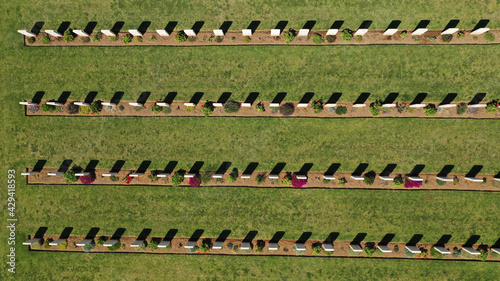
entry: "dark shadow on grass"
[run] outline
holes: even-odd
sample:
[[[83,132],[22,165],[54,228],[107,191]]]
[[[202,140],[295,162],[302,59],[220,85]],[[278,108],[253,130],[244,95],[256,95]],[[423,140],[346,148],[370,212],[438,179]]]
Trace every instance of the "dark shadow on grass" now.
[[[43,238],[48,228],[46,227],[39,227],[34,236],[34,238]]]
[[[231,232],[231,230],[223,230],[216,240],[216,242],[220,242],[224,243],[224,242],[229,236]]]
[[[63,35],[64,33],[69,27],[71,23],[69,21],[65,21],[61,23],[57,30],[57,32]]]
[[[189,172],[190,173],[198,174],[200,172],[201,168],[204,164],[204,162],[202,161],[196,161],[191,168]]]
[[[427,27],[430,22],[429,20],[421,20],[418,24],[415,29],[416,30],[420,28],[427,28]]]
[[[93,229],[92,227],[86,236],[85,239],[89,239],[93,240],[99,231],[101,229],[97,227],[93,227]]]
[[[449,104],[457,97],[457,94],[455,93],[449,93],[445,98],[440,104],[440,105],[444,105]]]
[[[483,100],[486,95],[486,93],[477,93],[469,103],[469,105],[475,105],[479,104]]]
[[[279,92],[272,101],[272,103],[281,103],[283,101],[287,94],[286,92]]]
[[[477,243],[481,236],[479,235],[472,235],[466,242],[463,246],[464,247],[471,247],[475,244]]]
[[[202,97],[203,97],[204,93],[202,92],[195,92],[195,93],[191,99],[190,98],[190,103],[197,104],[198,104]]]
[[[417,243],[419,243],[423,236],[422,234],[415,234],[407,243],[408,246],[416,246]]]
[[[178,162],[179,161],[169,161],[169,162],[165,168],[162,173],[164,173],[168,174],[172,173],[176,166],[177,166]]]
[[[64,91],[64,93],[63,91],[57,100],[57,102],[64,104],[66,103],[71,93],[70,91]]]
[[[307,29],[312,30],[316,23],[316,21],[314,20],[310,20],[306,22],[302,28],[303,29]]]
[[[85,103],[91,104],[94,100],[98,93],[97,91],[90,91],[87,95],[84,100],[84,104]]]
[[[110,30],[114,33],[117,34],[120,32],[124,25],[124,22],[122,21],[117,21]]]
[[[366,20],[362,22],[358,29],[367,29],[371,26],[372,22],[371,20]]]
[[[35,23],[33,27],[32,27],[30,32],[36,34],[34,35],[38,35],[43,27],[44,23],[45,22],[39,21]]]
[[[169,92],[163,101],[164,102],[170,104],[172,103],[177,95],[177,92]]]
[[[450,28],[456,28],[458,24],[460,21],[461,20],[453,19],[455,20],[450,20],[446,26],[443,30],[444,31]]]
[[[383,104],[390,104],[394,103],[396,99],[399,95],[399,93],[393,92],[391,92],[386,98],[383,102]]]
[[[95,172],[95,169],[99,162],[99,160],[90,160],[86,167],[84,171],[87,172]]]
[[[300,103],[309,103],[311,101],[315,94],[313,93],[315,92],[306,92],[303,96],[300,101]]]
[[[331,232],[323,243],[333,244],[334,242],[338,237],[340,233],[338,232]]]
[[[481,28],[485,28],[488,24],[491,21],[487,19],[483,19],[479,21],[473,29],[472,31],[474,31]]]
[[[60,236],[59,239],[68,239],[73,230],[73,227],[65,227]]]
[[[492,248],[500,248],[500,237],[492,246]]]
[[[112,98],[110,102],[116,104],[118,104],[122,98],[124,94],[124,92],[122,92],[118,91],[120,92],[115,92],[115,93]]]
[[[341,165],[340,163],[332,163],[325,173],[324,174],[324,175],[329,176],[333,176],[337,170],[338,170]]]
[[[35,103],[39,104],[42,100],[43,97],[45,93],[44,91],[37,91],[33,97],[32,100],[33,103]]]
[[[425,165],[421,164],[417,164],[408,175],[411,176],[413,176],[418,177],[419,175],[425,167]]]
[[[178,23],[177,21],[169,21],[165,28],[165,30],[168,34],[172,34],[174,30]]]
[[[60,166],[58,170],[58,172],[64,173],[69,170],[70,167],[72,163],[72,160],[67,160],[69,159],[65,160],[64,160]]]
[[[271,174],[278,174],[283,170],[286,165],[286,163],[282,162],[278,163],[277,163],[270,173]]]
[[[411,103],[411,105],[417,104],[421,104],[424,101],[428,94],[426,93],[419,93],[414,99]]]
[[[217,103],[221,103],[223,104],[227,102],[231,96],[233,94],[230,92],[223,92],[222,94],[217,101]]]
[[[166,241],[170,241],[174,238],[178,231],[178,229],[170,229],[165,236],[163,240]]]
[[[466,175],[466,177],[476,177],[478,173],[482,170],[483,166],[484,165],[474,165],[471,169]]]
[[[189,239],[190,243],[191,241],[193,242],[197,242],[201,237],[204,232],[204,230],[202,229],[197,229],[192,235]]]
[[[226,34],[232,24],[232,21],[224,21],[222,25],[221,25],[219,29],[221,29],[222,30],[224,34]]]
[[[393,20],[389,25],[386,30],[389,29],[397,29],[401,23],[401,21],[399,20]]]
[[[250,231],[243,240],[242,242],[250,242],[255,238],[258,233],[258,231],[253,231],[255,230],[251,231]]]
[[[247,28],[248,29],[252,30],[252,34],[256,31],[261,22],[259,21],[252,21]]]
[[[366,163],[360,163],[353,173],[351,174],[354,176],[361,176],[368,167],[370,165]]]
[[[150,234],[152,230],[148,228],[144,228],[146,229],[143,229],[139,235],[138,234],[137,240],[145,240]]]
[[[340,29],[344,23],[344,21],[342,20],[338,20],[334,22],[330,28],[331,29]]]
[[[205,22],[203,21],[196,21],[193,25],[191,29],[196,33],[194,34],[198,34],[203,26]]]
[[[116,239],[118,240],[122,237],[126,230],[125,228],[118,228],[114,233],[111,238],[112,239]]]
[[[327,102],[328,103],[337,103],[340,98],[342,95],[342,93],[338,92],[334,92],[330,97]]]
[[[94,30],[97,24],[97,22],[95,21],[90,21],[86,26],[83,31],[88,34],[90,35]]]
[[[259,92],[250,92],[248,96],[245,101],[245,103],[253,104],[255,102],[259,95]]]
[[[270,243],[277,243],[281,240],[285,233],[284,231],[277,231],[273,236],[269,242]]]
[[[288,24],[288,21],[279,21],[275,27],[274,29],[278,29],[280,30],[280,34],[281,34]]]
[[[445,177],[453,170],[454,166],[455,165],[445,165],[441,171],[436,175],[439,177]]]
[[[147,92],[142,92],[138,99],[137,98],[137,103],[144,104],[146,103],[151,93],[152,92],[145,91]]]
[[[452,236],[447,234],[448,235],[445,235],[441,236],[441,237],[436,243],[437,246],[443,246],[448,243]]]
[[[308,172],[310,171],[314,164],[312,163],[304,163],[300,170],[295,174],[307,176]]]
[[[366,92],[361,93],[360,95],[354,103],[355,104],[362,104],[366,102],[370,95],[370,93]]]
[[[244,171],[243,174],[248,175],[250,175],[255,171],[259,164],[258,162],[251,162]]]
[[[111,169],[110,173],[111,172],[114,172],[119,173],[122,168],[125,162],[124,160],[117,160]]]
[[[355,238],[354,238],[350,244],[353,244],[358,245],[364,240],[367,235],[367,233],[358,233]]]
[[[219,167],[215,173],[216,174],[225,174],[231,165],[232,163],[228,161],[224,162],[219,166]]]
[[[397,164],[388,164],[380,174],[380,176],[389,176],[394,170],[397,166]]]
[[[151,23],[150,21],[143,21],[140,25],[137,30],[143,34],[145,34]]]
[[[302,234],[296,242],[296,243],[301,244],[302,244],[306,243],[309,238],[311,237],[312,233],[313,232],[303,232]]]
[[[387,234],[386,234],[378,244],[378,245],[382,245],[386,246],[392,241],[395,236],[395,234],[389,233]]]
[[[149,167],[151,163],[151,161],[147,160],[145,161],[143,161],[140,165],[136,172],[137,173],[145,173]]]
[[[38,172],[40,172],[43,168],[45,165],[47,161],[45,160],[38,160],[33,169],[33,171]]]

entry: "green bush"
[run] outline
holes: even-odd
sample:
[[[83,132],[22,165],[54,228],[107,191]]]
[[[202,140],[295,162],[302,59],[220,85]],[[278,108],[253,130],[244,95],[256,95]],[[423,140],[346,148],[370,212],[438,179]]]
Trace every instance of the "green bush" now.
[[[464,39],[465,35],[465,31],[459,31],[457,34],[457,38],[460,39]]]
[[[311,253],[312,251],[313,255],[319,255],[321,253],[322,249],[321,243],[317,243],[313,244],[311,248]]]
[[[343,115],[347,113],[347,107],[343,106],[338,106],[335,111],[336,114],[339,115]]]
[[[265,112],[265,108],[263,103],[258,103],[255,108],[258,112],[264,113]]]
[[[485,39],[490,42],[493,42],[495,40],[495,36],[491,33],[490,32],[486,32],[484,35],[484,39]]]
[[[461,115],[465,115],[463,114],[467,113],[468,106],[467,105],[467,104],[463,103],[462,103],[457,106],[457,114]]]
[[[40,42],[43,44],[50,44],[51,40],[48,34],[43,34],[40,39]]]
[[[458,249],[458,247],[454,247],[452,255],[453,258],[457,258],[461,257],[462,253],[461,249]]]
[[[436,181],[438,185],[442,186],[446,184],[446,182],[438,179]]]
[[[427,37],[430,41],[435,42],[437,39],[437,37],[435,36],[427,36]]]
[[[36,242],[31,245],[31,249],[39,249],[41,248],[43,244],[41,243],[44,241],[38,241]]]
[[[215,40],[218,44],[219,43],[223,42],[224,37],[222,36],[216,36]]]
[[[349,29],[344,29],[341,33],[341,35],[340,36],[343,41],[351,41],[353,38],[353,31]]]
[[[374,171],[369,171],[371,172],[367,172],[364,176],[364,180],[363,180],[365,184],[369,185],[373,185],[375,180],[376,174]]]
[[[318,45],[323,43],[324,42],[323,38],[320,34],[316,33],[314,34],[312,39],[315,44],[319,44]]]
[[[137,247],[135,247],[135,250],[138,251],[145,251],[146,247],[147,247],[147,243],[145,242],[142,243],[142,244]]]
[[[489,256],[488,252],[488,248],[483,246],[479,246],[478,249],[478,250],[480,253],[481,254],[477,255],[478,259],[480,259],[482,261],[486,261]]]
[[[86,115],[88,115],[90,112],[90,107],[88,106],[80,106],[79,109],[79,114]]]
[[[100,41],[102,37],[102,33],[101,32],[97,32],[91,37],[91,41],[95,43],[96,42]]]
[[[122,42],[125,44],[127,44],[131,42],[133,38],[134,37],[130,34],[126,34],[123,39]]]
[[[433,247],[432,247],[430,251],[430,254],[432,258],[439,259],[443,259],[446,255],[443,254],[439,252]]]
[[[313,111],[316,114],[318,114],[322,112],[323,110],[323,104],[321,100],[317,100],[319,101],[313,101],[312,105]]]
[[[251,42],[252,38],[249,36],[244,36],[242,42],[243,40],[243,43],[247,44]]]
[[[103,236],[99,237],[96,241],[97,245],[101,246],[107,241],[106,237]]]
[[[49,238],[45,240],[43,245],[45,249],[49,249],[51,246],[49,244],[54,241],[52,238]]]
[[[163,112],[165,114],[170,114],[172,110],[170,106],[166,106],[168,107],[163,107],[162,113]]]
[[[188,251],[189,254],[192,254],[200,252],[199,251],[199,247],[197,246],[192,247],[194,248],[189,248]]]
[[[279,111],[282,115],[287,116],[292,115],[294,112],[295,108],[293,104],[291,103],[286,103],[279,107]]]
[[[287,186],[291,186],[292,180],[292,176],[289,174],[288,174],[284,176],[281,181],[281,185]]]
[[[205,104],[201,106],[202,108],[202,112],[204,115],[206,117],[212,114],[214,110],[214,107],[212,102],[206,102]]]
[[[395,245],[393,249],[394,252],[397,253],[399,252],[399,246],[397,245]]]
[[[157,171],[151,171],[151,172],[148,176],[148,178],[152,181],[150,182],[155,182],[159,180],[158,175],[157,177],[158,173]]]
[[[46,112],[51,113],[55,111],[56,109],[56,107],[54,105],[42,104],[41,107],[40,107],[43,112]]]
[[[136,42],[140,43],[144,42],[143,41],[142,37],[138,36],[134,36],[133,40]]]
[[[257,185],[259,185],[265,182],[266,178],[266,175],[264,174],[259,174],[258,176],[257,174],[256,181]]]
[[[338,181],[338,185],[342,187],[345,187],[346,181],[346,179],[344,178],[340,178]]]
[[[240,109],[240,103],[239,103],[235,101],[229,101],[224,104],[224,109],[226,112],[227,113],[237,113]]]
[[[155,42],[156,41],[156,37],[155,36],[151,36],[149,39],[150,41]]]
[[[359,35],[355,37],[354,36],[354,41],[358,43],[362,42],[363,37]]]
[[[92,240],[91,242],[84,246],[82,248],[84,252],[89,252],[95,248],[95,242]]]
[[[336,40],[336,36],[334,35],[327,35],[325,38],[328,43],[334,43]]]
[[[66,107],[68,114],[75,114],[79,113],[79,106],[75,104],[73,103],[75,102],[72,102]]]
[[[74,36],[73,36],[71,31],[70,30],[66,30],[64,33],[63,38],[63,40],[67,43],[73,42],[74,40]]]
[[[28,37],[27,40],[28,43],[31,44],[35,43],[36,39],[35,37]]]
[[[286,44],[290,44],[295,38],[296,37],[295,30],[291,29],[287,30],[289,31],[284,32],[283,37],[284,40]]]
[[[94,101],[89,107],[90,113],[93,115],[98,115],[102,109],[102,105],[100,101]]]
[[[372,257],[376,250],[376,249],[373,243],[367,243],[364,248],[364,251],[367,257]]]
[[[405,38],[407,35],[407,31],[405,30],[403,31],[401,31],[400,35],[399,33],[400,38]]]
[[[67,248],[68,243],[69,242],[65,241],[59,244],[58,245],[59,248],[63,250],[66,250]]]
[[[434,104],[430,104],[423,108],[423,109],[426,116],[432,116],[436,115],[437,111],[437,109],[435,105]]]
[[[116,182],[119,181],[119,177],[115,176],[111,176],[110,179],[112,182]]]
[[[181,184],[184,179],[184,173],[180,171],[177,171],[171,178],[171,182],[173,187],[177,187]]]
[[[324,183],[322,184],[329,184],[330,182],[330,180],[323,178],[322,182]]]
[[[236,180],[238,176],[238,169],[234,168],[233,168],[232,172],[228,175],[227,180],[230,183],[234,183]]]
[[[163,111],[163,107],[158,105],[159,104],[155,103],[151,106],[151,112],[154,112],[152,113],[157,114]]]
[[[402,176],[398,176],[394,178],[393,182],[393,186],[396,187],[403,187],[404,185],[404,180]]]
[[[69,170],[64,173],[64,177],[68,184],[69,183],[75,183],[78,179],[78,177],[76,176],[74,171],[73,170]]]
[[[441,36],[441,40],[446,43],[448,43],[452,40],[453,36],[452,34],[445,34]]]
[[[199,247],[199,251],[202,253],[206,253],[210,252],[211,244],[211,240],[209,239],[204,239],[200,245]]]
[[[158,248],[159,242],[156,240],[151,240],[148,244],[147,248],[148,247],[151,251],[156,251]]]
[[[370,104],[369,110],[371,114],[371,115],[375,117],[379,115],[382,108],[382,104],[380,100],[379,102],[377,99],[377,101]]]
[[[110,42],[116,42],[118,39],[118,37],[116,36],[110,36],[109,38]]]
[[[107,247],[109,251],[115,251],[121,248],[121,244],[120,241],[117,241],[116,243],[111,246]]]
[[[487,102],[486,112],[490,113],[494,113],[497,112],[498,108],[500,107],[500,103],[496,100],[494,100],[492,101],[488,103]]]

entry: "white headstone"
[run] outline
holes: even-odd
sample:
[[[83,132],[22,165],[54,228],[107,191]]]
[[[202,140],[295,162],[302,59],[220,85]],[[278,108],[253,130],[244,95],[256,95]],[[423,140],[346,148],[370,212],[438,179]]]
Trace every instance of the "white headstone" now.
[[[364,36],[368,31],[368,29],[358,29],[354,34],[354,36]]]
[[[398,30],[398,29],[391,28],[393,29],[388,29],[382,34],[385,36],[391,36],[395,34]]]
[[[66,239],[57,239],[57,240],[50,242],[49,243],[50,246],[57,246],[62,243],[66,241]]]
[[[118,239],[111,239],[107,241],[102,245],[106,247],[110,247],[112,246],[118,242]]]
[[[306,180],[309,178],[305,175],[296,175],[296,178],[302,180]]]
[[[466,180],[474,182],[483,182],[483,179],[478,178],[474,177],[465,177]]]
[[[116,37],[116,34],[110,30],[101,30],[101,32],[105,35],[109,37]]]
[[[184,247],[188,249],[194,248],[196,245],[196,241],[188,241],[185,245]]]
[[[75,176],[85,176],[90,175],[90,172],[83,172],[79,173],[75,173]]]
[[[302,37],[308,36],[310,29],[300,29],[297,36]]]
[[[171,105],[169,103],[161,102],[157,102],[156,104],[161,107],[168,107]]]
[[[441,34],[443,35],[448,34],[453,34],[459,31],[459,28],[449,28],[443,31],[442,32]]]
[[[332,175],[323,175],[323,178],[327,180],[335,180],[335,177]]]
[[[424,181],[423,178],[416,176],[408,176],[408,180],[409,179],[413,181],[417,181],[422,182]]]
[[[395,179],[389,176],[379,176],[380,179],[386,181],[392,181]]]
[[[353,107],[364,107],[367,105],[363,103],[364,104],[353,104]]]
[[[500,181],[500,177],[495,177],[494,180],[496,181]]]
[[[419,28],[415,30],[412,33],[413,36],[417,36],[422,35],[429,30],[426,28]]]
[[[422,108],[426,106],[426,104],[413,104],[408,107],[412,108]]]
[[[39,173],[39,171],[33,171],[29,172],[24,172],[20,174],[23,176],[29,176],[34,175]]]
[[[129,174],[130,177],[139,177],[143,175],[145,173],[132,173],[134,174]]]
[[[452,182],[453,180],[452,178],[437,176],[436,175],[436,179],[439,180],[446,182]]]
[[[224,36],[224,31],[220,29],[214,29],[213,32],[215,36]]]
[[[471,247],[462,247],[462,251],[463,250],[468,253],[472,255],[480,255],[480,252],[475,249],[474,249]]]
[[[252,30],[250,29],[243,29],[242,31],[242,35],[245,36],[252,36]]]
[[[216,178],[223,178],[223,174],[213,174],[213,176],[211,177]]]
[[[268,250],[271,251],[275,251],[279,249],[278,247],[278,243],[276,243],[272,242],[274,243],[269,243],[268,246]]]
[[[46,33],[52,36],[57,37],[64,37],[61,34],[54,30],[45,30],[45,34]]]
[[[57,176],[64,175],[64,173],[62,172],[48,172],[47,175],[50,176]]]
[[[169,176],[169,173],[160,173],[156,175],[158,176],[156,177],[161,178],[165,178]]]
[[[92,241],[92,239],[84,239],[79,242],[75,244],[77,245],[75,246],[82,247],[83,247],[91,243]]]
[[[144,240],[140,239],[135,240],[132,244],[131,242],[130,247],[134,248],[139,247],[143,244],[144,244]]]
[[[393,251],[386,245],[377,245],[377,247],[381,252],[386,253],[390,253]]]
[[[295,243],[295,247],[297,251],[305,251],[306,249],[305,245],[302,243]]]
[[[270,174],[269,177],[269,179],[279,179],[279,175],[277,174]]]
[[[418,254],[422,252],[415,246],[408,246],[408,245],[404,247],[410,252],[414,254]]]
[[[171,241],[163,241],[159,243],[158,246],[160,248],[166,248],[170,245]]]
[[[105,106],[116,106],[117,104],[116,103],[106,102],[102,102],[101,104]]]
[[[118,174],[115,172],[111,172],[107,173],[103,173],[102,176],[104,177],[108,177],[115,176]]]
[[[23,245],[30,245],[30,246],[38,242],[41,242],[42,238],[33,238],[27,241],[23,242]]]
[[[244,107],[251,107],[251,103],[242,103],[241,106]]]
[[[37,103],[29,102],[19,102],[19,104],[28,106],[33,105],[39,105]]]
[[[82,106],[90,106],[90,104],[89,103],[81,102],[74,102],[75,105]]]
[[[304,108],[308,106],[308,103],[298,103],[297,107],[299,107]]]
[[[184,178],[194,178],[196,175],[196,173],[188,173],[184,175]]]
[[[323,106],[326,107],[335,107],[338,105],[335,103],[327,103]]]
[[[364,180],[364,177],[362,176],[351,175],[351,178],[355,180]]]
[[[184,103],[184,106],[189,107],[193,107],[197,105],[193,103],[192,103]]]
[[[156,30],[157,34],[161,36],[168,36],[170,35],[167,31],[162,29],[163,30]]]
[[[468,107],[473,108],[478,108],[487,107],[487,105],[485,104],[471,104],[473,105],[468,105]]]
[[[322,243],[322,249],[323,247],[324,251],[329,252],[334,252],[334,248],[332,244],[328,243]]]
[[[489,31],[491,29],[489,28],[480,28],[471,32],[471,35],[480,35]]]
[[[455,107],[458,105],[454,104],[445,104],[443,105],[438,105],[439,108],[448,108]]]
[[[443,254],[448,255],[446,254],[451,254],[451,251],[445,248],[446,247],[437,246],[433,246],[434,249],[440,253]]]
[[[273,107],[279,107],[280,104],[278,103],[270,103],[270,105],[268,106]]]
[[[219,241],[215,241],[212,247],[212,249],[222,249],[223,245],[223,242]]]
[[[241,177],[243,179],[250,179],[251,177],[251,175],[249,174],[242,174]]]
[[[240,245],[241,250],[250,250],[250,242],[242,242],[241,247]]]
[[[196,34],[194,30],[192,29],[185,29],[184,32],[188,37],[192,37],[196,36]]]
[[[63,106],[63,104],[62,103],[49,101],[50,102],[46,102],[47,105],[59,106]]]
[[[36,34],[30,32],[26,30],[18,30],[18,32],[26,36],[31,37],[36,37]]]
[[[390,104],[383,104],[382,107],[387,108],[397,107],[395,106],[397,105],[392,103]]]
[[[349,245],[352,251],[355,252],[363,252],[363,250],[361,246],[357,244],[351,244]]]
[[[144,104],[135,102],[129,102],[129,106],[130,105],[134,107],[139,106],[144,106]]]
[[[216,107],[223,107],[223,104],[221,103],[213,103],[213,106]]]
[[[131,35],[140,37],[144,36],[142,35],[144,34],[136,29],[130,29],[128,30]]]
[[[78,36],[87,37],[90,35],[82,30],[73,30],[73,32]]]
[[[329,35],[336,35],[338,33],[339,29],[328,29],[327,34],[326,32],[327,37]]]
[[[500,248],[491,248],[491,251],[496,252],[494,253],[500,254]]]
[[[279,29],[271,29],[271,36],[280,36],[281,30]]]

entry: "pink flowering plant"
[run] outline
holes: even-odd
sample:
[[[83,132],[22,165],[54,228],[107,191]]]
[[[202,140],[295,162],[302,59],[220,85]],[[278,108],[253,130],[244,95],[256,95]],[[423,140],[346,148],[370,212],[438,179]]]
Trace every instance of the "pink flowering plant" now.
[[[80,179],[81,183],[85,185],[87,185],[92,184],[95,180],[95,174],[94,176],[91,172],[91,174],[85,176],[81,176]]]
[[[301,188],[302,187],[306,184],[307,184],[307,179],[303,180],[304,179],[297,179],[296,175],[292,176],[292,186],[297,188]]]
[[[407,188],[418,188],[422,186],[422,182],[418,181],[413,181],[408,178],[405,178],[405,180],[404,187]]]
[[[198,177],[196,176],[189,179],[189,185],[192,187],[196,188],[200,187],[201,183]]]

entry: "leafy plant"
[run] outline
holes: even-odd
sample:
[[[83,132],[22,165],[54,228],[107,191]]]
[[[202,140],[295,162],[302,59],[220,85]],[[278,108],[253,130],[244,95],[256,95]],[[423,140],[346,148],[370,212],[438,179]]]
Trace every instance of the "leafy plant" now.
[[[120,247],[121,249],[121,243],[122,242],[118,241],[116,243],[111,246],[107,247],[109,251],[115,251],[119,249]]]
[[[399,252],[399,246],[397,245],[395,245],[393,249],[394,252],[397,253]]]
[[[200,187],[201,183],[199,177],[200,176],[194,176],[196,177],[191,177],[189,180],[189,185],[192,187],[196,188]]]
[[[85,252],[89,252],[95,248],[95,242],[92,240],[91,242],[82,247],[83,251]]]
[[[343,41],[351,41],[353,38],[353,31],[349,29],[346,29],[342,30],[342,31],[340,36]]]
[[[292,176],[289,174],[288,174],[284,176],[281,181],[281,185],[288,186],[290,186],[292,183]]]
[[[146,247],[147,247],[146,242],[143,242],[142,244],[137,247],[135,247],[135,250],[138,251],[145,251]]]
[[[461,115],[465,115],[463,114],[467,113],[468,106],[467,105],[467,104],[463,103],[462,103],[457,106],[457,114]]]
[[[354,41],[358,43],[362,42],[363,37],[359,35],[354,37]]]
[[[405,247],[404,249],[404,253],[406,257],[413,258],[415,257],[415,254],[411,252]]]
[[[116,42],[118,39],[118,37],[116,36],[110,36],[109,38],[110,42]]]
[[[66,30],[63,35],[63,40],[67,43],[73,42],[74,40],[74,36],[73,36],[71,31],[70,30]]]
[[[180,171],[177,171],[171,178],[171,182],[173,187],[177,187],[181,184],[184,179],[184,172]]]
[[[49,238],[45,240],[43,245],[45,249],[49,249],[51,247],[50,244],[52,241],[53,243],[53,239],[51,238]]]
[[[40,39],[40,42],[43,44],[50,44],[51,40],[48,34],[43,34]]]
[[[323,108],[323,104],[321,100],[317,100],[319,101],[313,101],[312,105],[313,111],[316,114],[318,114],[322,112]]]
[[[295,30],[291,29],[287,30],[289,31],[284,32],[283,37],[284,40],[287,45],[291,43],[295,38],[296,37]]]
[[[493,42],[495,40],[495,36],[491,33],[490,32],[486,32],[484,35],[484,39],[485,39],[490,42]]]
[[[69,170],[64,173],[64,177],[68,184],[69,183],[75,183],[78,179],[78,177],[76,176],[74,171],[73,170]]]
[[[233,169],[229,175],[228,174],[227,180],[229,183],[233,183],[237,180],[238,174],[238,170],[237,168],[233,168]]]
[[[96,241],[97,245],[101,246],[104,245],[105,241],[106,243],[106,237],[103,236],[99,237]]]
[[[95,43],[96,42],[100,41],[102,37],[102,33],[101,32],[97,32],[91,37],[91,41]]]
[[[437,40],[437,37],[435,36],[427,36],[428,39],[433,42]]]
[[[110,179],[112,182],[116,182],[119,181],[119,177],[113,175],[113,176],[110,177]]]
[[[229,243],[226,245],[227,249],[228,249],[232,250],[233,248],[233,243]]]
[[[258,240],[255,247],[255,252],[258,253],[262,253],[264,249],[265,245],[265,241],[261,240]]]
[[[435,105],[434,104],[430,104],[423,108],[423,109],[426,116],[432,116],[436,115],[437,111],[437,109]]]
[[[259,174],[258,176],[257,174],[256,181],[257,185],[259,185],[265,182],[266,178],[266,175],[264,174]]]
[[[405,30],[403,31],[401,31],[400,35],[399,33],[400,38],[405,38],[407,35],[407,31]]]
[[[465,31],[459,31],[457,34],[457,38],[460,39],[464,39],[465,35]]]
[[[240,109],[240,103],[239,103],[235,101],[229,101],[224,104],[224,110],[228,113],[237,113]]]
[[[139,43],[143,42],[143,41],[142,37],[138,36],[134,36],[133,39],[134,41]]]
[[[127,44],[131,42],[133,38],[134,37],[130,34],[126,34],[123,38],[122,42],[125,44]]]
[[[343,115],[347,113],[347,107],[343,106],[338,106],[335,111],[336,114],[339,115]]]
[[[43,245],[42,242],[38,241],[37,241],[31,245],[31,249],[40,249],[42,246]]]
[[[346,182],[347,182],[345,178],[340,178],[338,181],[338,185],[342,187],[345,187]]]
[[[439,259],[443,259],[446,255],[443,254],[439,252],[433,247],[432,247],[430,251],[430,254],[432,258]]]
[[[90,114],[93,115],[98,115],[102,109],[102,105],[100,101],[95,101],[89,106]]]
[[[163,107],[162,113],[163,112],[165,114],[170,114],[172,110],[170,106],[166,106],[168,107]]]
[[[321,243],[314,243],[311,248],[311,251],[313,255],[318,255],[322,252],[322,248]]]
[[[364,248],[364,251],[367,257],[372,257],[376,250],[375,245],[372,243],[367,243]]]
[[[455,186],[459,184],[459,180],[457,176],[454,176],[453,181],[453,185]]]
[[[436,183],[441,186],[442,186],[446,184],[446,182],[438,179],[437,178]]]
[[[295,108],[293,104],[291,103],[286,103],[279,107],[279,111],[282,115],[287,116],[292,115],[294,112]]]
[[[66,108],[68,113],[69,114],[75,114],[79,113],[79,106],[77,105],[73,102],[71,102],[71,104],[70,102]]]
[[[488,103],[487,102],[486,111],[488,113],[493,113],[497,112],[497,111],[500,106],[500,105],[499,101],[495,100],[492,101]]]
[[[68,243],[69,242],[65,241],[59,244],[58,245],[59,248],[63,250],[66,250],[67,248]]]
[[[265,108],[263,103],[258,103],[255,108],[258,112],[264,113],[265,112]]]
[[[328,43],[334,43],[336,40],[336,36],[334,35],[327,35],[325,38]]]
[[[157,171],[151,171],[151,172],[148,176],[148,178],[152,181],[150,182],[155,182],[159,180],[158,175],[157,177],[158,173]]]
[[[46,112],[51,113],[55,111],[56,109],[57,108],[53,105],[46,104],[42,104],[41,107],[42,112]]]
[[[153,103],[155,104],[151,105],[151,112],[154,112],[152,113],[157,114],[163,111],[163,107],[158,105],[157,103]]]
[[[364,180],[363,180],[365,184],[369,185],[373,185],[374,184],[375,176],[376,178],[376,173],[373,171],[369,171],[371,172],[367,172],[364,176]]]
[[[155,239],[151,240],[148,244],[147,248],[148,248],[152,251],[156,251],[158,248],[159,242],[156,240]]]
[[[243,40],[243,43],[247,44],[251,42],[252,38],[249,36],[244,36],[242,42]]]
[[[453,258],[457,258],[461,257],[462,253],[461,249],[458,249],[458,247],[454,247],[452,255]]]
[[[371,103],[369,108],[371,115],[375,117],[379,115],[382,108],[382,102],[378,100],[372,103]]]
[[[329,184],[330,182],[330,180],[328,179],[323,178],[322,182],[324,183],[322,184]]]
[[[404,180],[402,176],[396,176],[393,181],[393,186],[396,187],[403,187],[404,185]]]
[[[27,41],[29,44],[34,44],[36,40],[35,37],[29,37],[28,36]]]
[[[193,106],[186,106],[185,108],[186,112],[191,112],[196,108]]]
[[[314,34],[313,35],[313,39],[312,39],[315,44],[319,44],[318,45],[323,43],[324,42],[323,38],[320,34],[316,33]]]
[[[155,36],[151,36],[149,39],[150,41],[155,42],[156,41],[156,37]]]
[[[202,108],[202,113],[203,113],[205,117],[207,117],[213,113],[214,109],[213,103],[211,102],[206,102],[205,104],[201,106]]]
[[[205,239],[201,242],[201,243],[199,247],[199,251],[205,253],[206,253],[210,252],[211,244],[211,239],[207,239],[209,238]]]
[[[453,34],[445,34],[441,36],[441,40],[446,43],[448,43],[452,40],[453,36]]]

